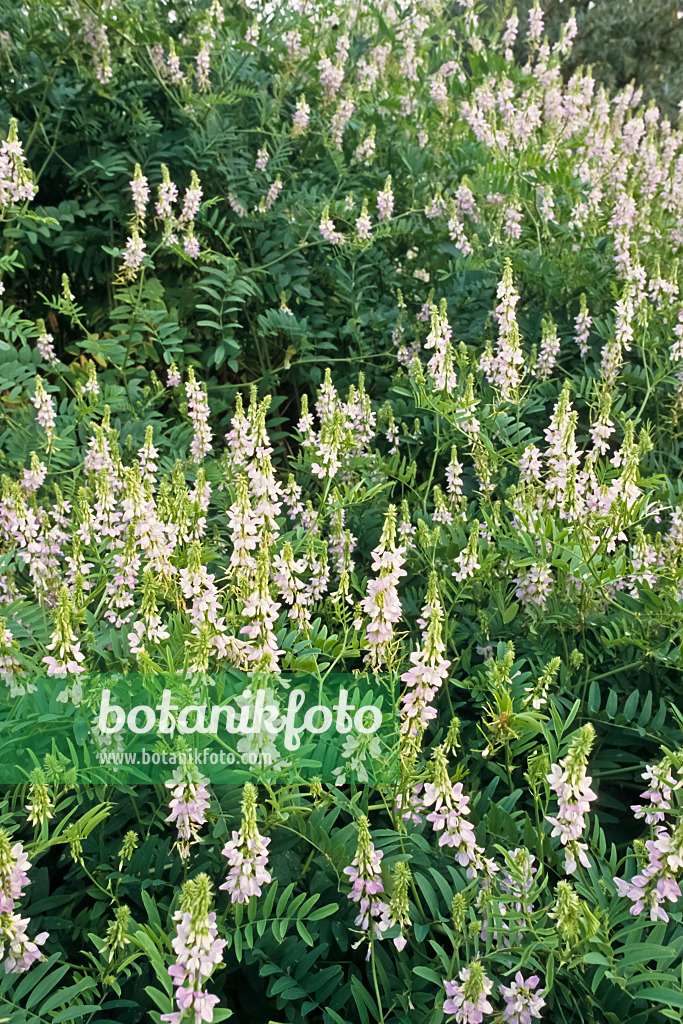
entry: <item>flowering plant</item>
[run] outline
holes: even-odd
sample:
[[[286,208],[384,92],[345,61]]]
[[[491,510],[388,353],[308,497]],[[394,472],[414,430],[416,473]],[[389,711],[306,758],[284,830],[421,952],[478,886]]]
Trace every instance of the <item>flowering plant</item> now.
[[[0,149],[0,686],[0,733],[32,752],[48,721],[60,723],[52,749],[25,768],[7,763],[0,805],[0,1013],[12,1021],[265,1021],[365,1024],[605,1019],[629,1024],[676,1019],[681,1006],[683,824],[680,674],[683,645],[683,494],[679,437],[683,390],[683,129],[630,86],[612,95],[585,68],[570,69],[575,15],[554,32],[539,3],[485,17],[486,5],[298,4],[272,12],[181,0],[172,8],[129,0],[59,0],[1,9],[0,69],[7,126]],[[227,787],[184,765],[156,786],[97,774],[93,750],[122,756],[116,736],[97,725],[97,708],[109,681],[172,675],[194,711],[221,673],[244,673],[267,699],[285,700],[290,677],[304,672],[324,694],[343,670],[361,694],[379,686],[398,725],[397,776],[368,778],[384,751],[355,724],[344,738],[343,761],[321,778],[288,761],[278,778],[247,758],[243,785]],[[178,753],[188,745],[177,721],[168,740]],[[261,750],[256,737],[242,737],[240,754]]]

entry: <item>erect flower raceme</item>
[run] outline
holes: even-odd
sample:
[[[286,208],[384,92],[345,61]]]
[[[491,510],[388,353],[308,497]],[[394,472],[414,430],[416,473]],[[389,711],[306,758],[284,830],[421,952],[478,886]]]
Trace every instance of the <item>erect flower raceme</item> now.
[[[181,859],[188,860],[190,853],[190,845],[202,841],[198,833],[201,826],[206,820],[206,811],[210,804],[207,786],[209,780],[201,777],[193,765],[184,765],[178,767],[170,780],[165,783],[166,787],[171,789],[170,812],[165,821],[177,823],[178,838],[175,845],[178,849]]]
[[[382,937],[382,933],[388,926],[389,905],[383,900],[375,898],[384,893],[381,871],[382,850],[376,850],[372,842],[367,817],[363,815],[358,822],[358,836],[356,854],[350,865],[344,869],[344,874],[348,875],[353,888],[347,897],[358,904],[358,914],[354,922],[355,926],[362,930],[368,940]]]
[[[175,991],[176,1011],[161,1015],[160,1019],[170,1024],[209,1022],[213,1021],[213,1012],[219,1001],[218,996],[210,994],[204,988],[216,966],[221,963],[226,940],[218,938],[215,912],[210,911],[212,893],[210,880],[207,875],[201,874],[184,884],[181,894],[179,910],[174,914],[174,920],[177,924],[177,932],[172,944],[177,960],[169,969]]]
[[[433,810],[427,816],[427,820],[431,822],[433,830],[440,833],[439,845],[453,847],[457,862],[462,866],[467,868],[467,875],[471,878],[475,877],[482,862],[481,858],[482,850],[476,843],[474,829],[469,819],[469,797],[464,794],[462,783],[453,784],[448,773],[448,763],[442,747],[437,747],[433,754],[433,777],[431,782],[426,783],[422,800],[425,808],[433,806]]]
[[[559,836],[565,855],[565,870],[570,875],[577,869],[577,859],[585,868],[591,865],[586,853],[586,844],[579,841],[585,830],[585,815],[590,811],[590,804],[597,796],[590,788],[591,778],[586,773],[587,763],[595,735],[594,726],[587,724],[575,733],[567,755],[559,764],[553,764],[547,779],[558,800],[557,817],[547,816],[547,821],[554,826],[550,836]]]
[[[230,870],[226,879],[220,887],[228,891],[232,902],[244,903],[249,901],[252,897],[261,895],[261,886],[270,883],[271,875],[267,867],[269,838],[265,838],[259,833],[256,818],[258,795],[256,788],[250,782],[244,785],[242,804],[242,819],[240,829],[232,832],[232,839],[227,842],[222,852],[230,865]]]
[[[467,966],[462,968],[458,976],[460,981],[444,981],[447,997],[444,1003],[444,1012],[455,1017],[456,1024],[481,1024],[484,1014],[493,1012],[493,1008],[488,998],[493,988],[493,981],[488,978],[480,961],[475,959]]]
[[[23,973],[36,961],[41,959],[42,953],[38,947],[44,943],[48,937],[48,932],[39,933],[33,940],[29,939],[27,929],[30,919],[21,917],[15,910],[17,902],[24,894],[24,888],[29,882],[28,872],[31,866],[21,843],[10,844],[10,837],[4,829],[0,829],[0,958],[4,963],[5,973]]]

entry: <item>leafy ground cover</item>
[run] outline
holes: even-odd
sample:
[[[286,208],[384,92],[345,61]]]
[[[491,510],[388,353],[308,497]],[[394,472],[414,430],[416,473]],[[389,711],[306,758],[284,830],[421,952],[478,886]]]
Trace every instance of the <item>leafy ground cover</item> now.
[[[302,5],[255,12],[243,5],[38,2],[3,6],[0,32],[2,269],[0,312],[0,630],[2,798],[0,825],[0,1010],[10,1023],[212,1021],[372,1024],[546,1020],[640,1024],[681,1019],[682,707],[683,522],[679,415],[683,406],[683,304],[677,270],[683,245],[683,135],[631,86],[612,97],[583,69],[569,71],[574,19],[548,36],[537,5],[526,18],[476,5]],[[154,784],[112,769],[125,741],[99,715],[105,690],[142,684],[152,708],[169,687],[178,708],[213,702],[227,675],[277,704],[303,675],[329,696],[343,676],[360,704],[374,691],[397,732],[366,733],[354,719],[334,766],[306,761],[246,765],[236,784],[181,761],[189,742],[178,728],[154,736],[154,752],[178,763]],[[268,735],[242,736],[236,753],[270,750]]]

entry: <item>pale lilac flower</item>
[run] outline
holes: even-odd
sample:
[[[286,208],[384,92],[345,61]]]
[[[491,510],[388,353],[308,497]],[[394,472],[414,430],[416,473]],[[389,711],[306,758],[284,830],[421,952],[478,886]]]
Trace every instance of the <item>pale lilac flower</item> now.
[[[451,662],[444,658],[445,648],[442,635],[443,623],[443,611],[438,597],[436,574],[430,578],[422,619],[427,621],[423,634],[422,648],[410,654],[411,668],[402,674],[401,679],[406,688],[401,700],[400,712],[401,718],[400,730],[410,749],[417,748],[426,727],[437,715],[433,702],[437,692],[446,678]]]
[[[331,135],[333,147],[338,150],[342,150],[342,145],[343,135],[345,128],[352,116],[354,111],[354,102],[348,99],[344,99],[340,103],[332,119],[331,126]]]
[[[248,213],[247,209],[244,206],[232,193],[228,193],[228,201],[230,206],[234,213],[241,218],[246,217]]]
[[[202,92],[207,92],[210,88],[210,46],[208,41],[204,41],[196,57],[196,76],[198,88]]]
[[[129,182],[134,204],[134,210],[135,216],[139,221],[144,222],[147,203],[149,199],[150,191],[147,178],[143,175],[139,164],[136,164],[134,178]]]
[[[503,1021],[513,1024],[531,1024],[532,1017],[539,1018],[545,1005],[545,1001],[542,996],[532,991],[538,987],[540,980],[536,974],[525,979],[519,970],[515,975],[515,980],[510,986],[498,985],[506,1005],[503,1014]]]
[[[201,462],[212,449],[211,439],[212,435],[208,425],[209,409],[205,388],[195,378],[194,371],[191,366],[188,371],[188,380],[185,387],[188,404],[188,415],[194,427],[194,434],[190,449],[191,460],[197,463]]]
[[[593,319],[588,310],[586,303],[586,295],[582,295],[581,300],[581,308],[574,318],[574,341],[579,346],[579,350],[582,355],[588,355],[589,347],[588,341],[593,323]]]
[[[547,816],[546,820],[553,826],[551,837],[559,836],[565,855],[565,870],[569,875],[576,871],[578,861],[585,867],[590,867],[585,844],[579,841],[585,830],[585,815],[590,811],[590,803],[596,799],[596,795],[590,787],[591,779],[586,773],[587,760],[595,737],[594,728],[589,723],[574,734],[567,756],[559,764],[553,764],[547,779],[558,800],[557,817]]]
[[[53,336],[45,331],[43,321],[43,325],[43,331],[39,335],[36,342],[36,346],[43,361],[53,366],[59,362],[54,347]]]
[[[327,101],[331,99],[340,91],[344,78],[344,66],[342,62],[333,64],[331,60],[323,54],[317,65],[320,73],[320,82],[325,91],[325,97]]]
[[[639,874],[632,877],[629,882],[615,877],[615,884],[620,895],[629,897],[633,904],[629,913],[636,916],[648,910],[651,921],[661,920],[668,923],[669,916],[663,905],[664,901],[676,903],[682,894],[675,876],[680,872],[683,861],[683,827],[679,824],[671,835],[665,827],[657,826],[655,830],[656,840],[646,840],[645,845],[648,856],[648,863]]]
[[[304,135],[308,129],[310,114],[310,107],[303,95],[299,97],[292,121],[293,125],[292,132],[294,136]]]
[[[551,569],[542,563],[538,563],[514,578],[517,585],[516,596],[520,599],[527,610],[538,609],[543,611],[546,607],[548,598],[552,590],[553,580]]]
[[[528,18],[529,26],[527,36],[528,42],[532,44],[539,44],[542,35],[544,26],[544,16],[539,4],[538,0],[535,0],[534,7],[530,9]]]
[[[177,960],[169,969],[175,991],[176,1011],[161,1015],[160,1019],[170,1024],[212,1022],[214,1010],[219,1001],[218,997],[207,993],[203,988],[217,966],[222,963],[226,940],[218,938],[215,912],[210,912],[211,900],[211,884],[206,874],[202,874],[185,883],[182,890],[180,909],[172,916],[177,925],[177,931],[172,943]]]
[[[128,240],[123,256],[124,277],[129,280],[134,278],[142,263],[146,246],[145,242],[140,236],[137,230],[133,229],[132,235]]]
[[[513,60],[513,49],[517,36],[519,23],[519,19],[515,10],[506,22],[506,28],[502,37],[502,41],[505,47],[505,59],[509,61]]]
[[[334,223],[329,214],[329,207],[326,206],[321,217],[319,229],[321,234],[324,239],[332,244],[339,245],[343,244],[344,240],[344,234],[336,230]]]
[[[302,36],[300,32],[295,30],[290,30],[284,33],[283,38],[289,56],[292,60],[296,60],[300,56],[301,52]]]
[[[387,659],[394,634],[394,627],[402,617],[402,609],[397,590],[398,580],[407,573],[402,567],[405,561],[406,547],[396,544],[396,507],[390,504],[385,517],[385,521],[379,544],[372,552],[372,567],[375,571],[379,570],[379,577],[368,579],[366,596],[361,603],[361,609],[371,618],[366,627],[366,645],[368,650],[364,661],[377,671]]]
[[[12,204],[16,204],[33,199],[37,191],[37,187],[33,183],[26,169],[22,146],[17,134],[17,122],[15,118],[11,118],[9,127],[8,138],[0,143],[0,209]]]
[[[200,243],[191,230],[185,235],[183,242],[183,248],[185,253],[190,257],[194,259],[198,259],[200,255]]]
[[[87,30],[84,36],[84,42],[91,47],[93,64],[98,82],[104,85],[112,79],[111,56],[106,27],[103,23],[96,23],[92,15],[87,14],[84,20],[84,24]]]
[[[230,870],[226,879],[220,888],[227,890],[233,903],[248,902],[252,897],[261,895],[261,886],[270,883],[271,875],[267,867],[269,838],[265,838],[259,834],[256,820],[257,798],[257,789],[248,782],[244,787],[242,805],[242,820],[240,830],[232,832],[232,839],[226,843],[222,853],[228,860]]]
[[[353,886],[347,898],[357,903],[359,912],[354,921],[355,926],[363,931],[368,938],[372,936],[381,939],[383,931],[390,925],[386,918],[388,905],[384,900],[374,898],[384,893],[381,871],[381,863],[384,851],[376,850],[371,840],[368,818],[361,816],[358,825],[358,840],[356,854],[350,866],[343,869]]]
[[[478,960],[474,960],[466,967],[462,968],[459,974],[460,982],[450,981],[444,982],[447,998],[444,1003],[444,1013],[455,1016],[456,1024],[481,1024],[485,1013],[493,1013],[493,1008],[487,997],[492,992],[493,982],[486,975],[483,968]]]
[[[556,365],[558,356],[560,351],[560,342],[554,322],[550,318],[542,320],[542,340],[537,362],[536,373],[540,380],[545,380],[549,379]]]
[[[207,786],[209,780],[198,775],[193,767],[182,766],[177,768],[171,779],[165,783],[166,787],[172,790],[169,806],[170,812],[165,821],[176,823],[178,838],[175,844],[182,860],[188,860],[190,852],[190,845],[202,841],[198,834],[201,826],[206,820],[206,811],[210,804]]]
[[[644,819],[647,825],[661,825],[665,820],[665,814],[672,809],[671,801],[674,790],[680,789],[683,784],[682,779],[675,780],[672,775],[672,767],[669,757],[665,758],[654,766],[648,766],[642,776],[651,786],[640,794],[640,798],[646,802],[642,805],[638,804],[630,806],[636,819]]]
[[[467,877],[474,878],[482,864],[481,855],[483,849],[476,844],[474,829],[469,819],[469,797],[463,793],[463,785],[459,782],[453,785],[448,774],[448,766],[443,747],[437,747],[433,754],[434,768],[433,782],[426,783],[422,799],[425,809],[433,805],[433,810],[427,816],[427,820],[431,822],[433,830],[440,833],[439,845],[454,847],[456,862],[467,869]]]
[[[372,222],[367,211],[367,206],[365,203],[361,213],[361,214],[356,221],[356,229],[359,240],[366,240],[371,237],[372,227]]]
[[[169,388],[174,388],[179,386],[181,382],[181,375],[173,359],[167,371],[167,375],[166,386]]]
[[[36,419],[39,424],[44,430],[47,437],[47,445],[49,451],[52,446],[52,443],[55,436],[55,405],[54,400],[45,390],[41,378],[36,375],[35,394],[31,400],[37,411]]]
[[[41,933],[30,940],[27,933],[28,918],[22,918],[15,911],[16,902],[24,895],[24,887],[30,882],[28,872],[31,865],[21,843],[16,843],[11,846],[9,837],[4,829],[0,829],[0,960],[4,960],[5,973],[23,973],[35,962],[41,959],[42,954],[38,947],[44,943],[48,937],[48,932]]]
[[[162,164],[162,171],[163,179],[158,188],[158,199],[155,205],[156,212],[159,217],[167,221],[173,218],[172,204],[178,197],[178,189],[174,182],[170,180],[168,169],[166,165]]]
[[[391,175],[389,175],[386,180],[384,188],[377,196],[377,200],[378,220],[389,220],[393,214],[394,204],[394,197],[392,189],[392,184]]]
[[[196,172],[192,169],[191,174],[191,182],[185,192],[183,203],[183,207],[178,222],[179,226],[190,224],[195,218],[199,209],[202,196],[202,189]]]

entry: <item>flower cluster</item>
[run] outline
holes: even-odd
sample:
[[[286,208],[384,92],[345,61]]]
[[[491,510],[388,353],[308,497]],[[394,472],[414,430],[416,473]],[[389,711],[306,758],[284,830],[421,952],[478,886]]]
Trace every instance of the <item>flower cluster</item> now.
[[[170,1013],[162,1014],[160,1019],[168,1024],[212,1022],[214,1009],[219,1002],[218,996],[208,993],[205,987],[217,965],[221,964],[226,940],[218,938],[215,912],[210,911],[212,893],[210,880],[207,875],[202,874],[185,883],[181,892],[180,907],[173,916],[177,929],[172,945],[177,959],[169,969],[175,991],[176,1010]]]
[[[187,860],[190,854],[190,845],[202,841],[198,834],[201,825],[206,821],[206,811],[210,804],[209,794],[207,789],[208,779],[200,777],[193,765],[178,767],[170,780],[165,783],[166,787],[171,789],[170,812],[165,820],[176,824],[178,835],[176,846],[182,859]]]
[[[10,844],[10,839],[5,829],[0,829],[0,958],[4,961],[5,973],[21,973],[29,969],[31,965],[43,956],[39,948],[48,938],[48,932],[42,932],[30,940],[26,929],[31,919],[21,917],[15,910],[17,901],[24,895],[24,886],[29,883],[28,872],[31,866],[21,843]]]
[[[230,870],[226,879],[220,888],[227,890],[233,903],[249,902],[252,897],[261,895],[261,886],[270,883],[271,875],[267,867],[269,838],[262,837],[258,830],[256,818],[258,796],[256,788],[248,782],[244,787],[242,803],[242,819],[239,831],[232,831],[232,839],[228,841],[222,851],[230,866]]]
[[[374,898],[384,893],[381,871],[381,863],[384,851],[376,850],[372,842],[367,817],[361,816],[358,823],[358,837],[356,854],[350,865],[343,869],[353,887],[347,897],[358,904],[358,914],[354,922],[355,926],[361,929],[366,939],[380,938],[387,925],[388,904],[383,900]]]
[[[433,806],[433,810],[427,815],[427,820],[431,822],[434,831],[440,833],[439,845],[454,848],[456,861],[463,867],[467,867],[467,877],[475,877],[482,864],[481,855],[483,851],[476,843],[474,829],[469,819],[469,797],[464,794],[462,783],[453,784],[448,773],[448,764],[443,747],[436,747],[433,756],[433,772],[432,781],[425,784],[422,802],[425,808]]]
[[[595,733],[592,725],[586,724],[573,736],[567,756],[557,764],[553,764],[547,779],[558,800],[557,817],[547,816],[546,820],[553,826],[551,837],[559,836],[565,855],[565,870],[569,875],[576,871],[578,861],[587,868],[591,865],[586,853],[586,844],[580,841],[585,829],[585,815],[590,811],[590,804],[597,796],[590,788],[591,779],[586,773],[587,762],[594,739]]]
[[[26,169],[22,145],[18,138],[16,119],[12,118],[9,125],[8,137],[0,143],[0,210],[12,205],[32,200],[37,192],[37,186],[33,183],[30,172]]]

